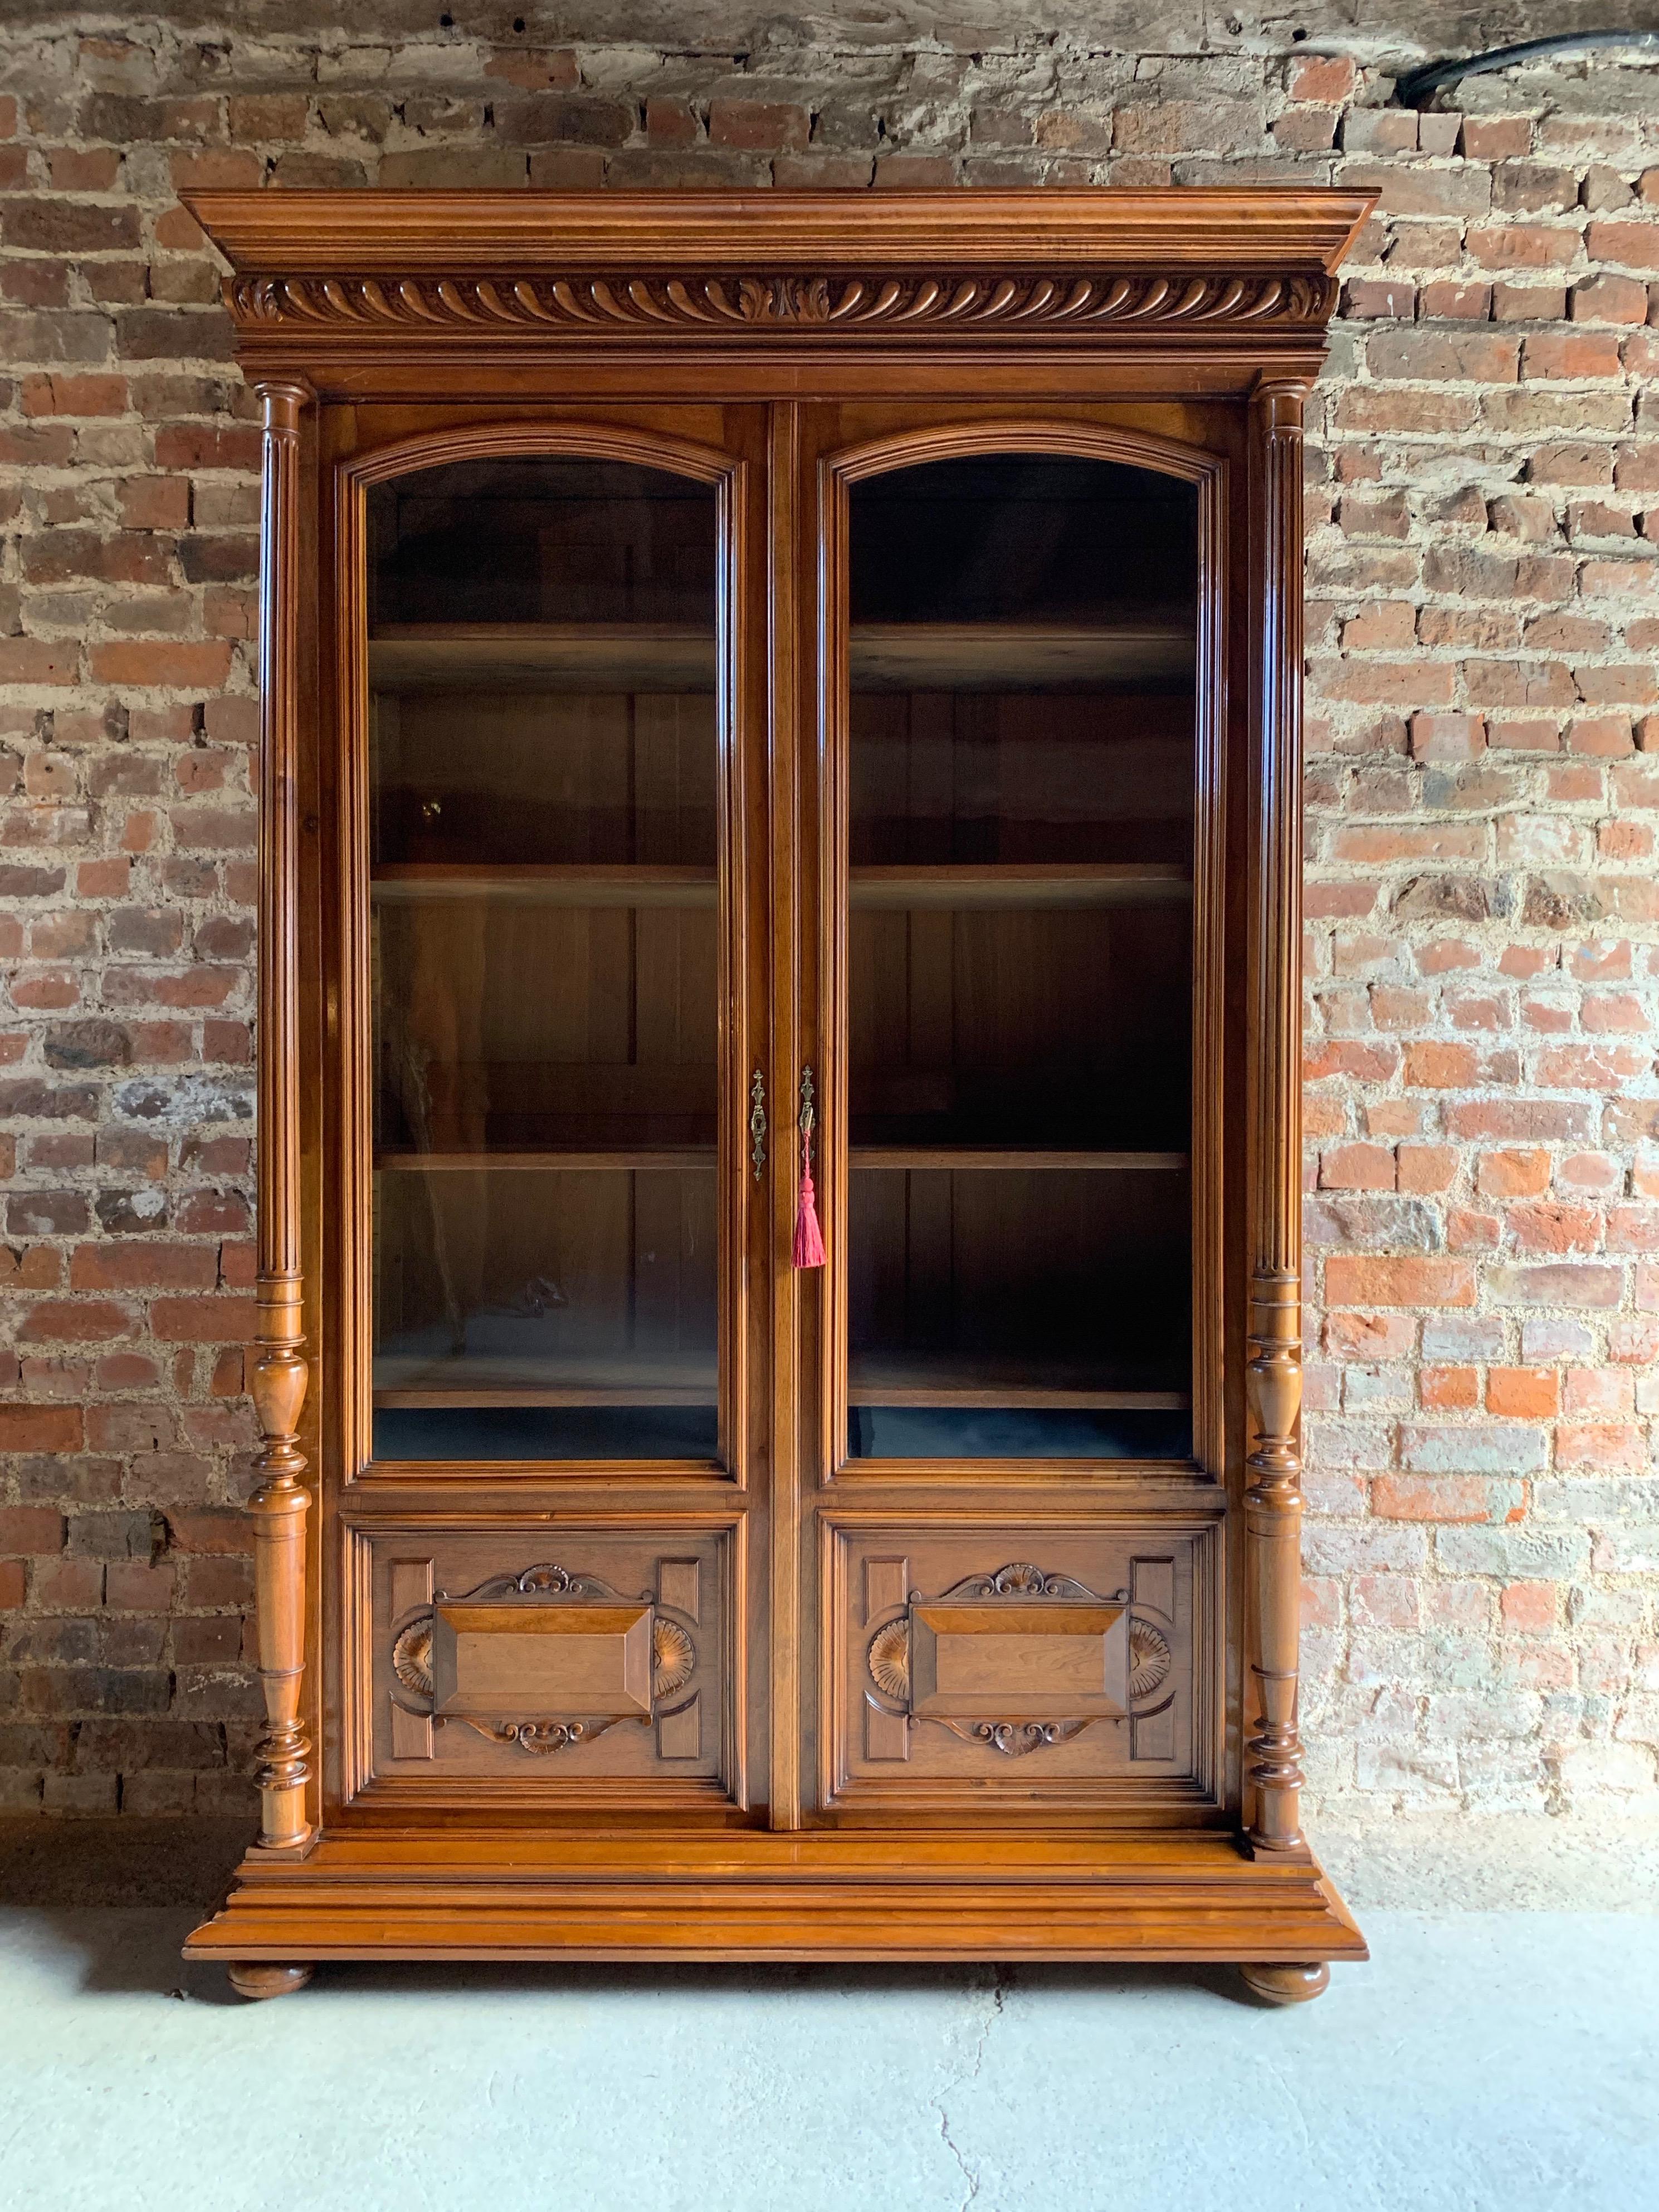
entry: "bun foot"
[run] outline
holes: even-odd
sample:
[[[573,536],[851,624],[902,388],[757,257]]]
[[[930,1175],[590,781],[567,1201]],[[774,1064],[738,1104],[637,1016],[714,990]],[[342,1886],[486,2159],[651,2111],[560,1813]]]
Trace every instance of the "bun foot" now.
[[[1240,1966],[1241,1975],[1248,1988],[1262,2001],[1273,2005],[1291,2005],[1308,2002],[1320,1996],[1329,1984],[1329,1967],[1324,1962],[1249,1964]]]
[[[301,1990],[312,1980],[314,1969],[311,1964],[287,1964],[262,1961],[240,1961],[230,1964],[227,1970],[230,1984],[241,1996],[252,2001],[268,1999]]]

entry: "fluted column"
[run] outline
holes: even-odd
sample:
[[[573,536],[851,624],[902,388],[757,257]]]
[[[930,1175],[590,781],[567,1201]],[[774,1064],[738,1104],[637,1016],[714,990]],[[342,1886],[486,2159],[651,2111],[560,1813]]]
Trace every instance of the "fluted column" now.
[[[1302,1747],[1298,1729],[1301,1487],[1301,1038],[1303,385],[1265,380],[1255,392],[1251,414],[1252,511],[1257,545],[1256,684],[1250,854],[1249,1277],[1246,1383],[1250,1432],[1244,1504],[1249,1601],[1247,1732],[1244,1769],[1249,1841],[1257,1852],[1299,1852],[1305,1848],[1299,1824]]]
[[[263,409],[260,620],[259,916],[258,1042],[257,1340],[250,1387],[262,1436],[258,1484],[252,1495],[259,1672],[267,1716],[257,1777],[261,1796],[260,1845],[272,1849],[301,1846],[313,1832],[307,1804],[311,1747],[300,1721],[305,1654],[307,1490],[297,1435],[309,1379],[303,1348],[300,1227],[297,817],[300,421],[311,392],[297,381],[272,380],[257,386]]]

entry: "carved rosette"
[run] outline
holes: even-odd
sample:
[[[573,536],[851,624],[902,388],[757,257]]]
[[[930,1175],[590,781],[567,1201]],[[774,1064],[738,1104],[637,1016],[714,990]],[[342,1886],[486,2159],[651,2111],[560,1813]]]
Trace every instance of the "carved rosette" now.
[[[409,1623],[394,1638],[390,1660],[396,1679],[415,1700],[425,1700],[429,1707],[434,1692],[432,1672],[432,1617],[425,1612]]]
[[[867,1654],[868,1670],[878,1690],[896,1706],[908,1707],[910,1686],[910,1627],[908,1612],[879,1628],[870,1640]]]
[[[696,1651],[691,1638],[678,1623],[658,1613],[653,1621],[653,1698],[659,1703],[674,1695],[690,1679],[696,1663]]]
[[[447,1593],[438,1592],[433,1603],[405,1619],[394,1631],[389,1650],[393,1700],[408,1711],[431,1717],[436,1726],[457,1719],[490,1741],[542,1757],[595,1741],[629,1716],[555,1716],[499,1718],[437,1712],[433,1666],[434,1626],[439,1607],[451,1601]],[[544,1562],[517,1572],[491,1576],[455,1598],[457,1604],[519,1599],[535,1603],[615,1603],[620,1595],[600,1577],[576,1574],[556,1564]],[[663,1608],[655,1591],[645,1591],[633,1601],[651,1606],[651,1710],[634,1717],[646,1726],[682,1705],[672,1703],[691,1680],[697,1667],[697,1647],[687,1626]]]
[[[227,284],[226,300],[239,326],[257,331],[288,328],[372,333],[524,331],[596,336],[667,331],[829,335],[836,332],[1022,335],[1215,325],[1322,330],[1335,302],[1336,280],[1319,274],[1242,275],[1224,271],[1180,273],[840,275],[785,271],[728,275],[504,276],[497,277],[236,276]]]
[[[1173,1662],[1172,1649],[1164,1633],[1143,1616],[1135,1616],[1130,1625],[1128,1690],[1132,1708],[1143,1705],[1160,1689],[1170,1676]]]

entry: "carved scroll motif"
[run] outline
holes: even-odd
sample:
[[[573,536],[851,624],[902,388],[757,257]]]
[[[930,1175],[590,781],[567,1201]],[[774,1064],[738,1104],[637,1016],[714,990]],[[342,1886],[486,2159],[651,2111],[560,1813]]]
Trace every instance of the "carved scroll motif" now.
[[[239,326],[268,330],[274,325],[373,332],[525,331],[598,335],[665,331],[737,333],[927,331],[928,334],[1089,331],[1103,326],[1225,325],[1322,328],[1335,302],[1336,280],[1322,275],[1246,276],[1226,272],[1068,275],[933,274],[862,277],[788,271],[732,275],[475,277],[240,276],[228,281],[226,299]]]
[[[866,1699],[878,1709],[912,1725],[931,1720],[963,1741],[1012,1758],[1070,1741],[1102,1718],[1117,1724],[1160,1711],[1174,1693],[1169,1685],[1174,1664],[1170,1622],[1158,1623],[1137,1609],[1128,1618],[1122,1706],[1118,1710],[1050,1718],[978,1717],[919,1709],[915,1658],[919,1616],[925,1629],[929,1612],[964,1601],[975,1607],[999,1601],[1087,1611],[1091,1607],[1112,1616],[1132,1606],[1131,1593],[1127,1589],[1103,1596],[1073,1577],[1047,1571],[1030,1563],[1013,1563],[986,1574],[967,1577],[930,1600],[913,1590],[904,1608],[878,1623],[866,1645]]]
[[[686,1710],[700,1692],[691,1686],[698,1664],[698,1650],[688,1626],[651,1590],[628,1600],[599,1577],[579,1575],[550,1562],[487,1578],[463,1594],[436,1593],[432,1602],[401,1621],[393,1633],[389,1653],[394,1702],[440,1724],[456,1719],[492,1741],[541,1757],[592,1742],[627,1719],[647,1726]],[[439,1684],[434,1651],[442,1626],[473,1608],[488,1607],[508,1620],[521,1603],[526,1612],[552,1605],[569,1607],[574,1615],[599,1614],[611,1630],[617,1610],[637,1605],[649,1620],[649,1684],[634,1709],[600,1713],[517,1715],[460,1709]]]

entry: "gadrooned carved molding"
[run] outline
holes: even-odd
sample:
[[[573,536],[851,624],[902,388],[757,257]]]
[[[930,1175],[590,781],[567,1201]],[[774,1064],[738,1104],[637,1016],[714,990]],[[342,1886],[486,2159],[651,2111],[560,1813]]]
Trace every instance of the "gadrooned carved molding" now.
[[[825,334],[840,331],[1063,333],[1122,326],[1322,327],[1335,304],[1336,281],[1320,274],[1249,275],[1224,272],[889,276],[853,276],[793,271],[732,275],[372,278],[343,275],[232,278],[226,295],[236,323],[255,331],[285,327],[365,333],[544,331],[596,335],[653,331]]]
[[[1067,1742],[1094,1724],[1095,1716],[1042,1723],[996,1719],[957,1720],[911,1711],[911,1606],[926,1601],[920,1591],[912,1591],[907,1608],[881,1623],[868,1639],[865,1665],[878,1696],[871,1701],[911,1722],[929,1718],[964,1741],[982,1746],[1009,1758]],[[1115,1591],[1107,1601],[1075,1577],[1047,1571],[1030,1562],[1013,1562],[987,1574],[967,1577],[939,1595],[945,1599],[1132,1602],[1128,1590]],[[1128,1626],[1127,1712],[1119,1719],[1145,1716],[1147,1702],[1164,1686],[1173,1669],[1174,1653],[1167,1634],[1142,1613],[1134,1613]]]
[[[389,1657],[394,1680],[406,1695],[397,1701],[442,1723],[458,1718],[489,1740],[542,1757],[593,1741],[618,1723],[618,1717],[565,1716],[518,1719],[494,1719],[434,1713],[433,1635],[436,1607],[450,1601],[449,1594],[440,1591],[432,1604],[406,1620],[393,1636]],[[459,1602],[521,1598],[530,1602],[615,1602],[619,1594],[600,1577],[575,1574],[555,1563],[542,1563],[520,1571],[489,1577],[455,1599]],[[697,1667],[697,1647],[687,1628],[662,1610],[656,1592],[641,1592],[637,1601],[652,1605],[652,1711],[637,1717],[647,1726],[664,1711],[680,1709],[665,1705],[689,1684]]]

